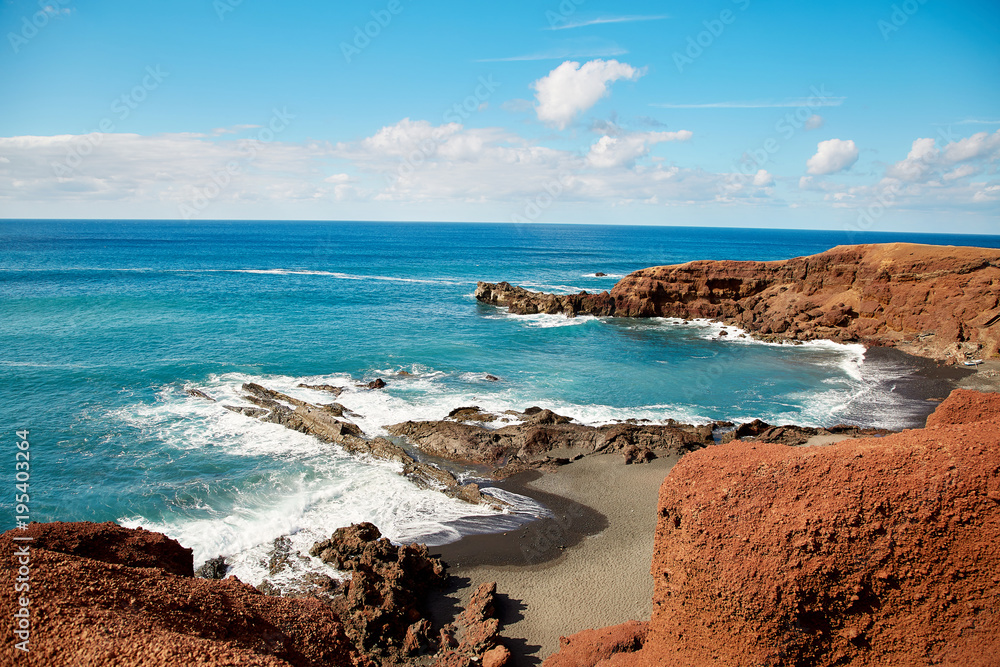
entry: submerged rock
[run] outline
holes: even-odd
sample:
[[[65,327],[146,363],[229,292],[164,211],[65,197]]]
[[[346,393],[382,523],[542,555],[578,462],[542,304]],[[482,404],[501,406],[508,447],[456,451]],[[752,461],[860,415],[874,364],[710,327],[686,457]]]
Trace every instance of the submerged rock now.
[[[246,383],[242,386],[246,399],[256,404],[257,408],[224,406],[231,410],[267,422],[279,424],[293,430],[311,435],[323,441],[341,446],[348,452],[355,455],[365,455],[402,464],[404,475],[419,486],[439,491],[455,498],[477,504],[486,504],[499,509],[505,507],[503,502],[490,496],[483,495],[476,484],[461,485],[451,473],[429,463],[416,460],[401,447],[385,438],[379,437],[368,439],[357,425],[336,418],[350,412],[339,404],[315,405],[253,383]]]
[[[327,384],[313,385],[302,383],[300,383],[296,386],[303,388],[328,392],[338,396],[344,391],[344,387],[335,386]]]
[[[185,388],[185,393],[191,396],[205,399],[212,402],[217,402],[216,399],[210,396],[203,391],[195,388]]]

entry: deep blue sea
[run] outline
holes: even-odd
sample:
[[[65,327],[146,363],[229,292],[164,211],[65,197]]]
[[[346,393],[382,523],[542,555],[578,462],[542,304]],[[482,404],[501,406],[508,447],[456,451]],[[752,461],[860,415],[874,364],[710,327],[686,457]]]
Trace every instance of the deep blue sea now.
[[[717,229],[665,227],[408,223],[0,221],[0,418],[7,447],[8,488],[14,485],[14,431],[31,430],[31,519],[111,521],[163,531],[195,549],[196,562],[223,553],[231,558],[241,579],[259,583],[266,544],[287,533],[300,551],[344,524],[370,519],[394,540],[440,543],[505,523],[488,512],[411,485],[390,464],[353,458],[308,436],[224,410],[223,404],[244,404],[237,389],[249,380],[316,402],[329,402],[331,396],[296,387],[299,382],[350,386],[338,401],[362,416],[356,421],[368,435],[378,435],[384,425],[411,419],[440,419],[457,406],[474,405],[497,411],[538,405],[592,424],[627,418],[791,422],[823,426],[850,420],[891,427],[907,426],[908,408],[883,388],[885,370],[865,367],[863,347],[831,344],[767,345],[730,335],[719,340],[720,325],[671,321],[517,316],[475,302],[476,280],[507,281],[533,289],[566,293],[610,289],[621,276],[644,267],[702,259],[774,260],[810,254],[844,243],[900,241],[1000,247],[1000,237]],[[363,391],[353,385],[379,377],[388,380],[384,391]],[[8,489],[0,529],[15,525]],[[184,393],[194,387],[220,400],[216,404]],[[544,511],[526,502],[522,512]]]

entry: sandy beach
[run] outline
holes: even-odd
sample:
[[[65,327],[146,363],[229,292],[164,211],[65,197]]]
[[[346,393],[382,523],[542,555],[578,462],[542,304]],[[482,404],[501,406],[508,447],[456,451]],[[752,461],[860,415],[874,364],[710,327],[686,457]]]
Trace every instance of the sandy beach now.
[[[548,473],[513,478],[503,485],[539,498],[554,510],[557,519],[533,523],[514,534],[472,537],[439,549],[459,585],[450,591],[445,603],[461,604],[481,582],[496,581],[501,598],[504,641],[523,665],[537,664],[559,647],[559,637],[589,628],[618,624],[631,619],[648,620],[652,609],[653,580],[650,574],[659,487],[677,457],[658,459],[646,464],[625,466],[621,455],[611,454],[585,458]]]
[[[1000,361],[990,360],[976,366],[973,373],[967,375],[956,384],[958,388],[987,392],[1000,392]]]
[[[584,458],[548,472],[527,472],[500,483],[501,487],[536,498],[553,511],[553,518],[535,522],[511,533],[473,536],[437,549],[449,566],[453,583],[446,595],[435,603],[434,615],[442,619],[465,604],[471,591],[483,582],[497,581],[504,642],[517,658],[519,665],[535,665],[559,648],[559,638],[584,629],[614,625],[630,620],[647,620],[651,614],[653,583],[649,571],[653,548],[658,489],[678,457],[659,459],[646,464],[625,466],[621,455],[611,454]],[[983,391],[1000,391],[1000,362],[990,361],[975,369],[944,367],[929,361],[906,383],[905,392],[934,405],[955,386]],[[821,447],[840,441],[846,436],[816,436],[806,444]],[[873,356],[902,355],[894,351],[878,350]]]

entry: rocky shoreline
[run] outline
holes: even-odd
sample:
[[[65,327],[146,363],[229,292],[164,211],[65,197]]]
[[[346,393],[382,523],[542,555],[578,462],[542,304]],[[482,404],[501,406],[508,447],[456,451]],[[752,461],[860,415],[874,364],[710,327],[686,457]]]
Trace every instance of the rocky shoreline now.
[[[620,280],[610,292],[561,295],[534,292],[505,283],[478,283],[475,296],[480,302],[508,308],[512,314],[560,313],[569,317],[585,314],[598,316],[704,318],[739,327],[766,341],[800,341],[820,339],[896,348],[914,355],[956,363],[971,359],[996,358],[1000,344],[1000,250],[894,243],[836,247],[816,255],[772,262],[730,261],[697,261],[679,265],[654,267],[637,271]]]
[[[0,535],[0,544],[13,551],[15,535],[30,535],[42,595],[34,611],[46,629],[35,655],[50,664],[200,664],[485,667],[535,663],[542,646],[504,635],[504,625],[517,624],[517,592],[534,583],[552,599],[534,597],[553,623],[560,608],[589,601],[560,595],[585,576],[593,607],[617,566],[638,577],[654,547],[652,581],[628,589],[631,602],[652,597],[652,615],[619,602],[598,619],[624,614],[633,621],[565,638],[545,666],[709,664],[992,664],[981,658],[1000,652],[996,549],[988,548],[1000,535],[1000,395],[948,389],[972,372],[929,364],[936,409],[923,429],[894,432],[848,425],[818,428],[750,422],[695,425],[632,420],[591,427],[539,406],[498,414],[463,405],[437,420],[384,425],[389,437],[367,437],[341,403],[312,403],[252,382],[242,385],[243,405],[224,405],[231,412],[298,431],[358,456],[394,462],[409,480],[457,499],[504,510],[505,502],[476,483],[461,483],[453,471],[472,468],[482,483],[529,495],[549,505],[553,515],[506,535],[471,536],[441,550],[458,574],[424,545],[393,545],[370,523],[338,527],[309,554],[351,575],[346,581],[313,575],[296,590],[256,589],[226,574],[225,558],[211,559],[195,576],[190,550],[159,534],[107,524],[36,524]],[[502,284],[479,283],[476,299],[518,313],[592,314],[604,316],[708,318],[736,325],[765,340],[852,340],[954,364],[970,357],[995,357],[1000,336],[1000,251],[889,244],[842,247],[815,256],[779,262],[698,262],[633,272],[605,294],[550,295]],[[270,553],[272,571],[280,571],[295,556],[279,538]],[[615,535],[618,544],[587,542],[586,557],[570,557],[591,535]],[[7,561],[0,568],[9,591],[17,570]],[[342,387],[301,385],[337,397]],[[362,389],[379,392],[387,383],[377,378]],[[997,382],[976,376],[982,387],[997,391]],[[198,388],[187,391],[201,400],[216,400]]]

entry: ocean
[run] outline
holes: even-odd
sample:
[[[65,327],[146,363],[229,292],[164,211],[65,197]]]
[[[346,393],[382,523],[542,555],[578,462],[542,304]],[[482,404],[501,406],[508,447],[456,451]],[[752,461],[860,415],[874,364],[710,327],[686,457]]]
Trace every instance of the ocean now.
[[[313,402],[330,402],[331,395],[297,387],[299,383],[346,386],[338,401],[360,415],[354,421],[370,436],[384,434],[383,426],[407,420],[441,419],[454,407],[476,405],[493,412],[539,405],[590,424],[630,418],[692,422],[752,420],[825,426],[846,422],[899,429],[921,423],[929,407],[894,390],[917,366],[866,362],[864,347],[823,342],[782,346],[751,341],[714,323],[537,315],[515,317],[472,298],[477,280],[506,281],[535,290],[564,293],[610,289],[621,276],[637,269],[698,259],[776,260],[820,252],[838,244],[898,241],[1000,247],[1000,237],[622,226],[317,222],[0,221],[0,365],[4,399],[0,403],[13,487],[15,430],[31,431],[30,512],[33,521],[112,521],[164,532],[194,549],[196,563],[225,554],[241,579],[256,584],[267,576],[267,552],[274,539],[287,534],[298,552],[350,522],[373,521],[390,540],[441,545],[471,533],[501,530],[547,512],[539,503],[508,495],[516,510],[505,515],[418,488],[399,475],[396,465],[353,457],[312,437],[233,413],[222,406],[243,404],[238,387],[249,380]],[[1,529],[14,527],[14,507],[5,500]],[[384,377],[386,388],[372,391],[356,385]],[[219,400],[215,403],[185,393],[195,388]],[[304,556],[300,569],[320,567]]]

